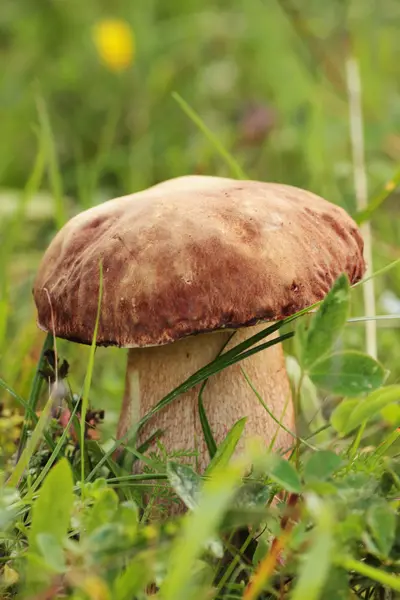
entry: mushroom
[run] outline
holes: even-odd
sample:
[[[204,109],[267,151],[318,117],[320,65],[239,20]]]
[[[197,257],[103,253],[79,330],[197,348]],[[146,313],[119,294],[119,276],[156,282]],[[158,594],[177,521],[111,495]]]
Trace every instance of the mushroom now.
[[[280,320],[322,299],[340,274],[345,272],[352,283],[359,281],[364,273],[363,242],[356,224],[343,209],[307,191],[287,185],[204,176],[186,176],[170,180],[138,193],[111,200],[75,216],[60,230],[46,251],[38,271],[33,291],[38,313],[38,325],[46,331],[54,331],[55,336],[90,345],[94,333],[99,291],[99,262],[103,263],[103,297],[96,345],[114,345],[129,348],[125,391],[117,434],[119,439],[162,398],[217,355],[265,328],[265,322]],[[284,449],[291,445],[294,416],[282,345],[276,344],[210,377],[203,395],[204,407],[217,445],[240,417],[247,416],[245,437],[258,435],[268,444],[276,434],[275,448]],[[163,430],[162,443],[168,452],[198,449],[198,469],[204,472],[208,458],[198,413],[198,385],[180,396],[146,422],[139,435],[142,441],[158,428]],[[271,411],[287,430],[279,428],[260,402],[249,381]]]

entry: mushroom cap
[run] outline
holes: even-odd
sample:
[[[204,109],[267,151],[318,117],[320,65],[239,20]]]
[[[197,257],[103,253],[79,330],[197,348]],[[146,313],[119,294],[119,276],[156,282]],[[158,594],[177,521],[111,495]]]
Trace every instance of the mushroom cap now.
[[[346,273],[351,283],[357,282],[364,275],[363,241],[355,223],[344,210],[310,192],[287,185],[204,176],[186,176],[170,180],[138,193],[111,200],[75,216],[58,232],[45,253],[38,271],[33,291],[38,313],[38,325],[59,337],[90,344],[94,334],[99,292],[100,260],[103,266],[103,296],[96,344],[138,347],[166,344],[187,336],[226,328],[236,328],[284,318],[322,299],[340,274]]]

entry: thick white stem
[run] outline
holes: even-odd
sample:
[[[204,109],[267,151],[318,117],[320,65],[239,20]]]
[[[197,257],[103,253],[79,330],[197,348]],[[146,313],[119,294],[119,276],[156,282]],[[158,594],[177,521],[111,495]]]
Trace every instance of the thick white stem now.
[[[237,420],[246,415],[247,420],[244,438],[258,436],[268,445],[279,429],[274,448],[286,449],[293,443],[293,437],[278,426],[265,410],[243,375],[242,368],[272,413],[290,430],[294,430],[294,418],[290,387],[285,367],[283,351],[280,343],[250,357],[226,369],[210,378],[204,390],[203,399],[205,409],[215,440],[219,444]],[[230,332],[222,331],[187,338],[166,346],[129,350],[125,394],[117,434],[121,438],[130,427],[168,393],[199,369],[215,358],[229,338]],[[192,461],[202,473],[210,460],[203,436],[198,410],[199,385],[180,396],[154,416],[143,428],[139,437],[139,443],[143,442],[157,429],[163,429],[162,443],[169,453],[186,450],[197,450],[198,458]],[[226,347],[225,351],[265,328],[266,324],[238,330]]]

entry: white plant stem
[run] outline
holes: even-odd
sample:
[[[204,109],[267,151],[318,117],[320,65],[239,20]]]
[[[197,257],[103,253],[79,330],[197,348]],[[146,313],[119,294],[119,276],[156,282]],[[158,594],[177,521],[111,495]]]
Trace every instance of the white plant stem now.
[[[368,198],[368,191],[365,161],[361,81],[358,62],[355,58],[349,57],[346,63],[346,69],[349,104],[349,120],[352,152],[354,183],[358,212],[367,208]],[[364,306],[366,315],[373,317],[365,322],[366,332],[366,352],[377,359],[377,333],[376,322],[373,318],[376,314],[374,281],[371,277],[363,285]],[[373,266],[371,225],[368,221],[361,225],[361,231],[364,241],[364,254],[367,265],[366,278],[372,274]]]

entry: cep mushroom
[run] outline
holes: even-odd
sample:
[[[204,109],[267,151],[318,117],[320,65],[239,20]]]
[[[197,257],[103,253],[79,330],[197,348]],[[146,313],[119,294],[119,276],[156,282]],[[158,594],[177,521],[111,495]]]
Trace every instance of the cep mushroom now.
[[[44,255],[33,287],[39,327],[69,340],[90,344],[93,338],[99,291],[99,262],[103,263],[103,298],[97,338],[97,345],[114,345],[129,348],[125,391],[117,435],[121,437],[160,400],[197,370],[214,359],[228,341],[232,330],[238,330],[226,349],[253,335],[265,326],[265,322],[280,320],[322,299],[340,273],[346,273],[353,284],[364,274],[363,242],[356,224],[343,209],[309,192],[287,185],[201,176],[187,176],[167,181],[141,192],[105,202],[74,217],[59,231]],[[289,430],[294,428],[293,408],[281,344],[276,344],[213,376],[204,390],[203,402],[216,442],[220,442],[235,422],[243,416],[247,417],[245,436],[261,436],[268,444],[276,434],[277,426],[262,406],[243,375],[242,367],[270,410]],[[163,430],[163,444],[169,452],[197,448],[199,470],[204,470],[208,457],[197,408],[199,390],[197,386],[183,394],[149,420],[140,433],[142,441],[158,428]],[[292,444],[291,434],[280,428],[276,440],[276,448],[286,448]]]

